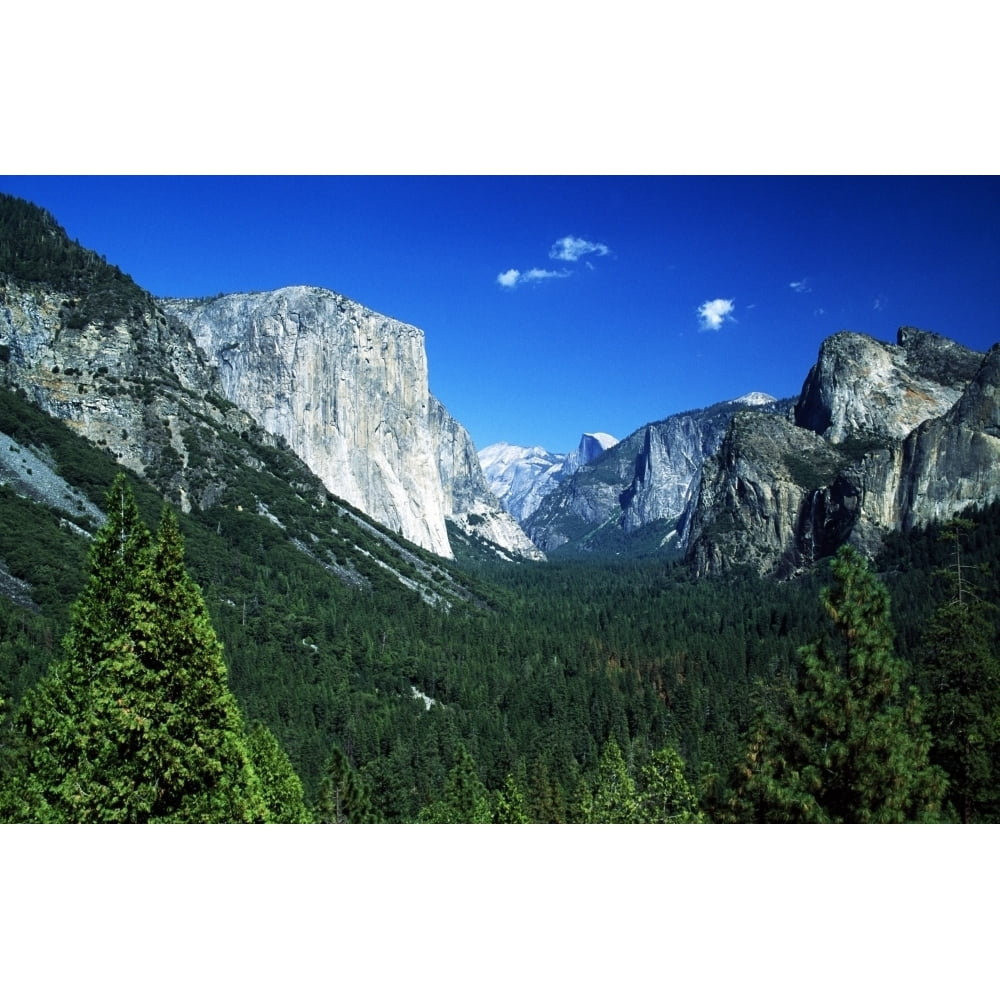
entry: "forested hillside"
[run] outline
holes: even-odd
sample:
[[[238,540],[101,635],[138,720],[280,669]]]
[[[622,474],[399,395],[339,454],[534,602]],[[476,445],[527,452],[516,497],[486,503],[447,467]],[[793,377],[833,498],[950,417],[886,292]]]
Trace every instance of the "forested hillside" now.
[[[270,519],[228,503],[180,517],[189,567],[224,649],[229,682],[245,720],[265,723],[287,753],[317,814],[336,820],[412,821],[518,819],[532,821],[634,820],[675,815],[736,818],[731,808],[752,722],[762,705],[781,705],[784,687],[802,671],[798,648],[836,631],[819,599],[828,571],[780,584],[742,574],[723,581],[691,581],[684,569],[655,559],[542,565],[466,560],[464,574],[449,567],[451,599],[431,602],[378,566],[364,579],[326,568],[296,544],[296,506],[306,509],[305,500],[285,499],[274,485]],[[85,587],[85,558],[96,524],[18,496],[16,487],[0,487],[5,598],[0,599],[0,677],[9,727],[19,701],[59,656],[72,602]],[[997,584],[988,570],[1000,554],[1000,511],[995,506],[972,517],[956,539],[939,528],[892,539],[879,573],[892,592],[892,628],[909,682],[921,682],[932,696],[934,656],[926,652],[928,620],[953,598],[955,562],[960,558],[967,601],[974,594],[981,636],[996,623]],[[118,467],[106,456],[12,394],[4,394],[4,430],[23,447],[45,455],[63,477],[101,507]],[[163,501],[143,480],[130,480],[145,522],[156,524]],[[688,811],[650,806],[658,782],[682,797],[689,787],[698,801]],[[995,644],[986,645],[984,671],[995,663]],[[976,711],[997,717],[988,697]],[[345,531],[355,518],[338,512],[338,523]],[[978,767],[992,768],[995,744]],[[977,804],[968,818],[992,818]],[[940,737],[942,767],[950,753]]]

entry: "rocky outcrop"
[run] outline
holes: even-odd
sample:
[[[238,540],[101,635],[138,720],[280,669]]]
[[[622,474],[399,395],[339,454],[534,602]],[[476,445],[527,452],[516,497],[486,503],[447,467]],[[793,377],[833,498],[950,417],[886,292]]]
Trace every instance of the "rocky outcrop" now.
[[[690,517],[688,557],[700,575],[722,573],[736,566],[750,565],[762,572],[791,572],[846,540],[854,520],[857,493],[846,481],[837,479],[847,460],[839,448],[812,431],[797,427],[786,417],[775,414],[740,413],[733,418],[718,453],[705,462],[700,489]],[[837,481],[835,489],[823,486]]]
[[[957,400],[976,372],[983,356],[936,334],[905,326],[898,331],[896,344],[885,344],[861,333],[838,332],[823,343],[817,363],[810,369],[795,409],[795,422],[835,443],[851,438],[901,439],[925,421],[944,414]]]
[[[746,414],[733,421],[717,457],[706,463],[700,492],[692,512],[688,558],[699,573],[718,573],[739,564],[761,572],[789,575],[836,551],[846,541],[868,554],[876,553],[886,533],[956,514],[971,503],[986,503],[1000,496],[1000,446],[997,395],[1000,390],[1000,347],[985,356],[931,333],[908,327],[900,329],[895,346],[884,344],[862,334],[840,333],[825,341],[794,408],[794,421]]]
[[[151,480],[186,511],[194,503],[210,506],[219,487],[212,468],[214,427],[238,434],[258,434],[259,430],[247,415],[225,404],[216,373],[211,369],[186,328],[162,313],[149,298],[138,312],[112,321],[79,322],[65,293],[35,285],[23,285],[7,280],[0,291],[0,383],[22,391],[36,405],[113,454],[118,462]]]
[[[446,518],[462,531],[486,542],[494,551],[499,550],[527,559],[544,560],[544,555],[528,538],[516,520],[504,510],[488,485],[471,437],[468,432],[433,395],[430,399],[430,424],[433,436],[438,442],[438,467],[445,499]]]

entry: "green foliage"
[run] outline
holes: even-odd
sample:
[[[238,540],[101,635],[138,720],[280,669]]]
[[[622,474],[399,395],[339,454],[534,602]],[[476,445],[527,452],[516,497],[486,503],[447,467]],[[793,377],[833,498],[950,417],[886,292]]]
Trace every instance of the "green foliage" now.
[[[946,805],[964,822],[996,822],[1000,817],[1000,662],[996,650],[996,629],[989,613],[997,611],[976,595],[969,568],[962,550],[962,542],[976,527],[970,519],[955,519],[942,527],[941,541],[953,547],[953,561],[943,573],[951,591],[950,599],[933,613],[924,632],[917,656],[917,677],[927,708],[926,716],[934,734],[930,760],[942,767],[949,777]]]
[[[140,318],[144,311],[153,312],[152,298],[116,267],[69,238],[50,213],[24,200],[0,193],[0,282],[5,274],[20,283],[41,285],[60,291],[69,296],[63,307],[63,321],[68,329],[79,329],[92,322],[112,323],[127,317]]]
[[[503,787],[496,793],[493,819],[497,824],[526,824],[531,822],[528,812],[527,796],[516,777],[509,773],[504,781]]]
[[[929,763],[930,734],[921,721],[920,702],[915,690],[902,691],[907,667],[894,653],[888,594],[856,551],[845,545],[833,562],[834,585],[823,593],[823,604],[838,633],[834,639],[825,636],[801,649],[802,667],[798,688],[790,694],[786,712],[767,714],[753,730],[746,756],[742,802],[746,817],[771,822],[884,822],[929,821],[939,817],[945,781],[941,771]]]
[[[699,806],[698,797],[686,780],[684,762],[675,748],[668,746],[652,753],[649,761],[642,769],[639,782],[641,790],[638,796],[638,821],[648,823],[697,823],[705,821],[705,815]]]
[[[302,782],[295,772],[287,755],[269,729],[259,721],[251,725],[246,738],[251,763],[260,783],[270,823],[312,823],[312,816],[305,804]]]
[[[337,824],[374,822],[375,818],[368,794],[359,775],[352,767],[347,756],[339,747],[335,747],[327,765],[325,778],[321,789],[318,813],[320,822]]]
[[[224,642],[231,686],[244,718],[261,719],[287,754],[318,814],[331,746],[340,746],[371,809],[361,821],[409,822],[440,801],[462,744],[473,758],[495,822],[522,816],[533,822],[580,822],[592,814],[602,748],[614,737],[641,799],[655,748],[676,747],[688,776],[719,775],[700,807],[717,819],[730,796],[730,769],[745,753],[754,687],[795,677],[798,646],[824,628],[818,593],[822,577],[808,576],[780,585],[738,573],[723,581],[691,580],[684,569],[653,558],[536,564],[479,563],[473,575],[417,549],[326,494],[288,454],[219,428],[247,459],[229,466],[213,505],[179,516],[189,574],[199,582],[215,633]],[[0,556],[13,576],[30,584],[23,605],[0,597],[0,691],[17,719],[19,699],[51,662],[67,624],[69,602],[85,585],[79,568],[87,541],[59,513],[0,489]],[[952,550],[934,528],[891,541],[885,562],[902,650],[915,662],[926,622],[949,594],[947,579],[933,575]],[[111,459],[12,393],[0,392],[0,428],[53,461],[56,470],[92,500],[101,500],[117,470]],[[976,528],[961,535],[963,569],[1000,560],[1000,504],[969,516]],[[146,482],[132,477],[131,488],[145,524],[155,518],[163,503]],[[441,597],[433,606],[364,552]],[[997,600],[996,574],[979,575],[983,596]],[[948,723],[928,715],[935,742]],[[210,436],[200,434],[195,445],[209,455]],[[996,609],[980,602],[983,614],[996,625]],[[81,513],[79,527],[97,530]],[[429,711],[414,689],[433,700]]]
[[[598,770],[597,783],[593,792],[588,821],[596,823],[632,823],[638,821],[640,813],[636,785],[628,770],[620,747],[615,739],[609,739],[602,752]]]
[[[259,779],[252,766],[239,711],[227,686],[225,664],[200,594],[183,567],[183,545],[175,517],[165,508],[155,543],[144,525],[123,477],[118,477],[108,497],[108,521],[98,535],[90,555],[88,583],[74,609],[62,656],[23,701],[16,720],[12,773],[22,796],[7,818],[25,822],[210,822],[261,821],[268,816]]]
[[[423,808],[418,818],[422,823],[490,823],[493,819],[490,797],[477,772],[475,762],[464,746],[459,745],[457,759],[446,780],[442,798]]]

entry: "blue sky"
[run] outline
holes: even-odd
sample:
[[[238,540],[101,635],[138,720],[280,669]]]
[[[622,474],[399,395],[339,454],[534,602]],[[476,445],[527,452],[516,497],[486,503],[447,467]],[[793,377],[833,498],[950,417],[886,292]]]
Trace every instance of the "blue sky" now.
[[[569,451],[584,431],[605,431],[621,438],[649,421],[755,390],[783,396],[797,393],[824,337],[846,328],[891,341],[900,325],[924,326],[982,351],[1000,339],[1000,182],[994,177],[393,177],[45,177],[0,177],[0,191],[27,198],[51,211],[73,238],[103,254],[157,296],[196,296],[306,284],[324,286],[425,330],[432,390],[469,430],[478,448],[500,441]]]

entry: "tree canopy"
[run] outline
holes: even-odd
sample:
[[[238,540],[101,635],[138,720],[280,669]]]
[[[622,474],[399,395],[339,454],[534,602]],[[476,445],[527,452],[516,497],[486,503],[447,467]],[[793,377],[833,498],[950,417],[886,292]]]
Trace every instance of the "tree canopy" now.
[[[930,733],[922,721],[920,700],[914,688],[903,689],[909,666],[895,654],[888,593],[853,547],[843,546],[833,563],[834,584],[823,592],[823,604],[836,632],[801,648],[801,669],[797,688],[790,693],[785,712],[769,711],[754,728],[744,765],[743,807],[756,819],[768,822],[885,822],[930,821],[939,816],[945,781],[943,772],[929,762]]]
[[[32,822],[251,822],[272,819],[267,801],[288,801],[288,796],[269,795],[255,769],[241,714],[227,683],[226,663],[199,590],[185,570],[183,542],[173,510],[165,506],[155,540],[144,524],[123,475],[117,478],[107,498],[108,517],[90,552],[88,582],[75,606],[61,655],[38,685],[25,696],[14,724],[13,759],[3,806],[9,819]],[[278,815],[283,820],[297,812],[293,806]]]

